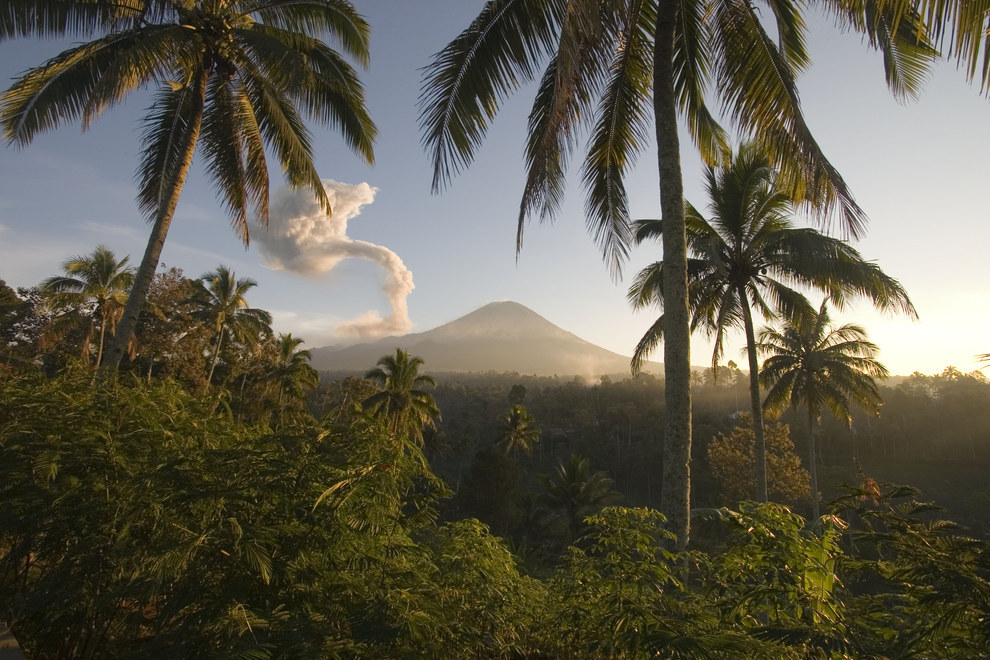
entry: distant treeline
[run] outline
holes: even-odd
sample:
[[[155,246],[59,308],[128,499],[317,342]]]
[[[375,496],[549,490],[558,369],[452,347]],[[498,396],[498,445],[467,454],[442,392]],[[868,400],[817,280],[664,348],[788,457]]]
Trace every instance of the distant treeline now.
[[[659,507],[659,481],[662,473],[663,381],[649,374],[618,380],[603,376],[595,385],[582,378],[567,379],[492,372],[440,376],[434,396],[443,415],[436,432],[427,434],[426,450],[436,471],[460,494],[451,504],[455,512],[476,515],[506,533],[505,519],[524,527],[523,514],[538,486],[537,475],[548,474],[572,453],[589,458],[593,468],[608,472],[627,505]],[[962,373],[950,366],[940,374],[927,375],[916,372],[893,387],[881,386],[884,403],[877,416],[856,411],[849,427],[828,416],[822,417],[818,449],[822,472],[821,487],[826,501],[840,493],[840,485],[858,483],[865,476],[917,485],[978,534],[990,536],[990,522],[986,515],[990,492],[984,476],[990,465],[990,384],[980,372]],[[737,427],[749,403],[745,375],[732,364],[719,368],[716,379],[711,369],[696,371],[693,392],[694,439],[692,469],[694,506],[731,505],[709,462],[709,445],[717,435],[727,436]],[[499,437],[500,417],[517,402],[524,406],[541,432],[532,454],[511,461],[519,470],[510,489],[498,482],[487,483],[485,471],[506,470],[506,459],[491,455]],[[807,433],[802,411],[786,411],[778,421],[787,426],[795,455],[806,458]],[[325,378],[310,399],[311,410],[319,416],[341,382]],[[463,502],[484,502],[490,513]],[[790,503],[803,512],[804,500],[799,497]],[[486,489],[493,492],[468,493],[466,489]]]

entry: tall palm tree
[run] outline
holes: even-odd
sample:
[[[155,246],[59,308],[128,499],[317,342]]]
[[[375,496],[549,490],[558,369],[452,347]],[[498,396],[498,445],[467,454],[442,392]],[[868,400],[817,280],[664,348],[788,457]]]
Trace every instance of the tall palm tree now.
[[[512,406],[509,412],[499,420],[500,426],[497,444],[501,446],[506,455],[515,454],[521,451],[527,455],[531,455],[534,445],[539,441],[541,434],[540,428],[534,426],[534,418],[520,403]]]
[[[303,117],[339,130],[349,146],[371,163],[376,129],[365,108],[364,90],[348,61],[313,34],[331,36],[344,52],[364,65],[368,59],[369,26],[347,0],[132,0],[124,3],[111,0],[13,0],[0,16],[0,39],[25,36],[69,36],[93,39],[70,48],[24,74],[0,97],[0,122],[4,141],[21,146],[66,121],[80,120],[84,129],[104,111],[140,88],[158,89],[144,123],[143,150],[138,172],[138,206],[154,226],[104,369],[116,369],[145,302],[173,214],[198,144],[206,170],[226,208],[235,231],[247,245],[249,206],[264,226],[268,219],[269,185],[267,154],[274,154],[289,184],[309,188],[328,212],[329,200],[313,161],[311,138]]]
[[[815,426],[825,408],[837,418],[849,424],[853,405],[869,411],[876,410],[882,400],[874,378],[886,378],[890,373],[875,357],[879,350],[876,344],[868,341],[866,331],[858,325],[847,324],[837,328],[832,327],[825,300],[817,312],[806,313],[789,322],[782,331],[767,327],[760,331],[757,349],[768,357],[759,376],[760,382],[769,388],[764,405],[769,409],[778,409],[790,405],[796,408],[803,402],[807,407],[809,438],[809,472],[811,476],[811,501],[814,520],[819,517],[818,486],[816,463]]]
[[[678,125],[682,117],[703,157],[713,165],[727,152],[727,137],[706,102],[717,101],[740,133],[756,140],[781,176],[781,186],[824,218],[839,214],[847,231],[855,236],[863,232],[865,217],[836,169],[828,162],[803,118],[795,80],[810,61],[805,45],[804,4],[793,0],[758,2],[731,0],[489,0],[471,25],[439,52],[425,70],[421,104],[422,137],[433,161],[433,188],[440,191],[457,171],[469,165],[502,101],[521,86],[539,76],[526,147],[527,175],[518,217],[517,248],[521,247],[522,230],[529,217],[551,218],[558,210],[564,192],[567,160],[585,126],[591,125],[583,167],[587,222],[613,272],[617,274],[631,238],[624,178],[642,151],[656,141],[666,275],[664,280],[665,446],[662,505],[683,548],[689,536],[691,423],[687,252]],[[818,0],[842,27],[859,31],[883,54],[890,86],[906,97],[916,93],[934,54],[913,4],[895,0]],[[954,20],[962,0],[930,0],[928,16],[954,36],[964,34],[976,45],[967,62],[979,54],[982,26]],[[762,15],[774,22],[768,31],[761,21]]]
[[[366,372],[365,378],[377,384],[382,389],[364,400],[363,405],[366,409],[389,420],[390,427],[395,439],[404,434],[422,445],[424,427],[435,428],[435,423],[441,416],[434,398],[426,389],[436,387],[436,381],[430,376],[419,374],[419,368],[424,361],[398,348],[393,356],[384,356],[378,360],[377,367]]]
[[[298,348],[305,341],[290,334],[280,333],[276,341],[277,357],[276,367],[273,374],[278,386],[278,395],[277,404],[280,409],[282,404],[283,394],[287,393],[292,397],[303,398],[307,392],[315,389],[319,381],[319,373],[310,365],[311,355],[308,350]]]
[[[565,546],[577,539],[584,523],[585,518],[621,498],[621,494],[613,489],[613,480],[603,471],[591,471],[589,458],[572,455],[567,462],[558,464],[553,475],[549,476],[541,475],[539,479],[543,490],[538,499],[546,522],[563,521],[566,529]]]
[[[208,384],[212,382],[213,375],[222,346],[226,343],[237,341],[250,346],[257,346],[261,337],[270,336],[272,317],[267,311],[249,307],[244,295],[258,283],[250,278],[237,279],[235,273],[225,266],[220,265],[215,271],[203,275],[192,283],[192,293],[188,302],[194,306],[193,318],[213,329],[213,347],[207,379]]]
[[[767,502],[766,447],[758,377],[759,370],[753,316],[754,310],[769,322],[777,316],[792,317],[797,310],[812,311],[805,298],[794,286],[820,290],[839,302],[856,295],[868,297],[880,309],[918,316],[900,282],[886,275],[875,263],[865,261],[851,245],[808,228],[795,228],[792,223],[794,204],[778,187],[778,178],[767,159],[751,142],[741,146],[732,161],[718,167],[708,167],[705,176],[710,219],[687,202],[685,214],[689,258],[688,265],[692,330],[702,330],[715,337],[712,361],[713,374],[723,353],[726,332],[741,325],[746,335],[756,463],[756,499]],[[656,305],[663,309],[664,262],[657,262],[640,271],[629,291],[630,300],[636,309]],[[662,314],[637,344],[631,365],[635,373],[663,338],[665,319]],[[635,241],[662,237],[662,220],[643,220],[636,223]]]
[[[91,305],[90,326],[83,343],[82,352],[84,359],[89,360],[93,332],[98,328],[96,367],[102,363],[104,351],[106,331],[112,332],[123,310],[129,290],[134,280],[134,269],[127,266],[129,256],[118,260],[112,251],[100,244],[90,255],[72,257],[63,263],[64,276],[55,276],[45,279],[41,286],[42,292],[50,298],[56,307],[70,307],[74,311],[83,311]]]

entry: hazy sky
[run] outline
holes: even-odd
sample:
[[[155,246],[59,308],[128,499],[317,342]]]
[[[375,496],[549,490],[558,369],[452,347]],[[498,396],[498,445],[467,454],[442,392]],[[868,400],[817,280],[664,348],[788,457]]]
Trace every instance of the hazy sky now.
[[[259,282],[249,301],[274,313],[276,329],[304,337],[312,347],[360,337],[427,330],[496,300],[515,300],[587,340],[627,356],[655,316],[653,312],[632,313],[625,294],[634,273],[659,256],[657,246],[636,248],[620,282],[613,282],[584,226],[582,191],[575,178],[556,224],[529,226],[518,262],[515,253],[515,223],[523,180],[523,138],[532,89],[517,94],[502,110],[473,166],[440,195],[430,195],[430,171],[417,124],[420,67],[476,15],[480,4],[460,0],[380,1],[358,3],[373,27],[371,68],[363,74],[370,110],[380,129],[374,168],[364,165],[329,131],[316,132],[316,165],[337,199],[334,223],[328,223],[307,201],[281,191],[274,199],[270,234],[255,233],[247,251],[233,233],[206,180],[194,165],[164,249],[162,262],[195,277],[223,263]],[[901,105],[886,92],[880,59],[851,35],[839,35],[826,20],[813,20],[810,46],[814,67],[799,81],[805,113],[817,139],[871,218],[869,233],[856,247],[906,286],[922,320],[884,317],[862,304],[837,315],[839,320],[860,322],[882,349],[881,358],[894,373],[937,372],[950,364],[966,372],[980,367],[974,354],[990,352],[990,226],[986,190],[990,183],[990,103],[950,65],[938,67],[919,101]],[[136,211],[134,176],[142,115],[150,99],[139,95],[104,115],[86,134],[73,124],[41,137],[24,149],[0,148],[0,277],[13,286],[30,286],[55,273],[68,256],[89,253],[100,243],[138,262],[150,229]],[[634,217],[657,217],[658,193],[655,156],[650,146],[627,183]],[[65,43],[22,41],[0,43],[0,80],[5,81],[58,52]],[[699,162],[686,137],[682,139],[686,197],[700,208],[704,203]],[[710,362],[710,343],[696,336],[691,361],[702,366]],[[743,363],[741,331],[723,358]]]

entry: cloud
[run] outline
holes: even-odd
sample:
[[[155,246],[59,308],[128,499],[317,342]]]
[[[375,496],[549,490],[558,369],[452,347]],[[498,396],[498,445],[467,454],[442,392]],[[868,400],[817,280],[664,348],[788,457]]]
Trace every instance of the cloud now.
[[[353,258],[369,260],[381,266],[385,274],[384,291],[391,306],[391,312],[386,318],[373,309],[352,320],[339,324],[336,329],[339,335],[368,339],[408,332],[413,327],[408,315],[407,298],[414,287],[412,275],[397,254],[386,247],[365,241],[355,240],[347,236],[347,223],[361,213],[363,207],[373,202],[378,189],[366,183],[349,184],[327,179],[323,181],[331,202],[333,213],[329,218],[311,194],[304,190],[294,191],[286,187],[277,190],[270,206],[269,230],[257,232],[255,236],[264,264],[274,269],[305,276],[313,277],[329,273],[343,260]]]

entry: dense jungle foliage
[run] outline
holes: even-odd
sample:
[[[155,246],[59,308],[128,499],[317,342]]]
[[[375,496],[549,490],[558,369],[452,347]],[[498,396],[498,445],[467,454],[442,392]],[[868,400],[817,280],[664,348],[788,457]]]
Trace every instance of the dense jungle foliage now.
[[[663,382],[649,375],[587,381],[492,373],[428,377],[428,366],[399,349],[363,375],[324,374],[319,380],[298,337],[272,334],[267,313],[249,307],[243,296],[254,285],[222,267],[193,281],[175,269],[159,272],[121,373],[110,379],[97,377],[97,365],[120,304],[113,296],[55,289],[52,280],[35,289],[2,289],[0,407],[0,598],[3,616],[28,657],[699,657],[983,657],[990,641],[990,549],[986,516],[990,386],[980,373],[915,374],[883,392],[885,403],[878,415],[857,414],[850,427],[822,419],[818,458],[828,515],[809,520],[804,428],[793,411],[766,423],[771,504],[747,502],[755,483],[752,422],[747,413],[747,378],[734,364],[695,373],[694,533],[689,551],[678,554],[659,506]],[[98,250],[90,258],[117,272],[126,264]],[[925,500],[934,497],[961,528]],[[924,492],[886,484],[919,484]]]
[[[94,385],[88,370],[76,368],[51,379],[37,372],[5,376],[0,391],[2,503],[0,510],[0,586],[5,618],[30,657],[714,657],[982,657],[990,640],[990,545],[934,517],[911,489],[878,485],[869,478],[834,501],[830,515],[810,524],[780,503],[699,509],[702,540],[683,557],[666,551],[664,517],[654,509],[589,505],[567,547],[561,542],[536,562],[475,519],[450,516],[449,487],[433,473],[417,442],[390,431],[388,417],[370,415],[346,396],[325,404],[321,421],[304,413],[279,425],[240,422],[229,408],[186,391],[171,379]],[[578,462],[545,479],[541,506],[565,517],[552,487],[567,476],[599,481]],[[547,537],[563,533],[547,518]]]

